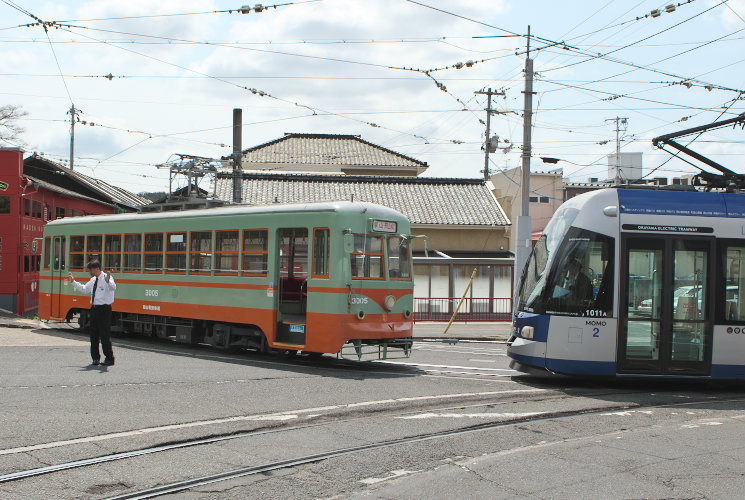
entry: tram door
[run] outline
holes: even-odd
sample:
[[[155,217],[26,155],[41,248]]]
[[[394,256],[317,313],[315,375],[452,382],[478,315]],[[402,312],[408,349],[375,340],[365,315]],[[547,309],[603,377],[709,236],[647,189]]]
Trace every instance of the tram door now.
[[[304,228],[283,228],[278,231],[279,248],[277,268],[278,272],[277,280],[279,289],[278,308],[278,327],[276,341],[278,342],[303,346],[306,341],[306,322],[308,266],[308,230]]]
[[[51,268],[52,272],[51,289],[51,316],[55,318],[60,318],[62,314],[61,307],[61,295],[66,277],[66,264],[65,260],[66,252],[66,241],[65,237],[55,236],[52,242],[52,255]]]
[[[687,238],[657,235],[645,237],[627,234],[622,240],[622,283],[618,360],[619,373],[636,373],[670,375],[706,375],[710,373],[714,304],[714,238]]]

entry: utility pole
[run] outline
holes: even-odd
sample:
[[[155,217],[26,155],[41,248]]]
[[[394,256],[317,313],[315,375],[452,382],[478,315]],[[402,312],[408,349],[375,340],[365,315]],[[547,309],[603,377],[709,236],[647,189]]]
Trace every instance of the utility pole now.
[[[71,125],[70,132],[70,146],[69,167],[72,171],[74,168],[74,142],[75,124],[77,120],[77,114],[81,111],[75,108],[74,104],[72,104],[68,114],[70,114]]]
[[[492,95],[503,96],[506,94],[502,91],[493,91],[490,87],[486,90],[481,90],[474,93],[477,94],[487,95],[487,107],[486,111],[487,115],[485,141],[484,145],[485,157],[484,168],[483,172],[484,176],[484,180],[489,180],[489,155],[492,149],[496,150],[498,140],[498,136],[495,136],[496,141],[492,145],[492,139],[490,136],[490,118],[493,112],[491,105]]]
[[[532,148],[531,144],[532,138],[532,108],[533,86],[533,61],[530,57],[530,26],[528,26],[527,47],[525,65],[525,79],[523,123],[522,167],[521,186],[521,212],[517,219],[517,236],[514,273],[518,278],[514,280],[515,285],[519,285],[519,279],[524,268],[531,250],[532,232],[532,222],[530,214],[529,196],[530,190],[530,165]]]
[[[615,183],[616,185],[620,185],[621,180],[620,175],[620,170],[621,166],[620,159],[620,139],[621,141],[620,132],[626,130],[626,127],[622,131],[620,125],[627,126],[628,121],[628,117],[616,117],[611,119],[607,119],[604,121],[614,121],[615,123],[616,140]]]

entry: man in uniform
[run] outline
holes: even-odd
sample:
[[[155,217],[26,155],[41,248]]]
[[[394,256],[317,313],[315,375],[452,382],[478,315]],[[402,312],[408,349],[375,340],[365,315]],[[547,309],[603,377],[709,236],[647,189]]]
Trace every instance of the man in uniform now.
[[[110,331],[112,308],[116,288],[116,284],[111,274],[102,271],[100,262],[92,259],[86,266],[92,278],[84,285],[76,281],[72,273],[69,273],[68,280],[78,292],[91,295],[91,307],[89,317],[89,329],[91,346],[90,351],[93,367],[100,364],[110,366],[115,364],[110,335]],[[104,363],[100,363],[99,341],[105,356]]]

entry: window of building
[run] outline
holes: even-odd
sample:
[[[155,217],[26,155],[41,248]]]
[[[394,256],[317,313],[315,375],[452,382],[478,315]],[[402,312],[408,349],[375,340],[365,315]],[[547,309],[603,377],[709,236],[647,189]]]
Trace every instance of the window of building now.
[[[102,263],[102,235],[88,235],[86,238],[87,247],[86,254],[86,264],[92,260],[97,260]]]
[[[10,214],[10,210],[11,206],[10,197],[8,196],[0,196],[0,214]]]
[[[124,272],[140,272],[142,267],[142,234],[124,234],[124,264],[123,268]]]
[[[30,257],[29,255],[25,255],[23,259],[23,271],[26,272],[30,272]]]
[[[410,251],[409,240],[400,236],[390,236],[388,239],[388,270],[390,279],[411,279],[411,255]]]
[[[51,237],[45,237],[44,242],[44,247],[43,251],[44,255],[44,269],[49,269],[51,262]]]
[[[383,263],[384,256],[383,249],[383,237],[364,234],[354,234],[354,250],[350,256],[352,275],[352,279],[385,279],[385,271]]]
[[[217,274],[226,275],[236,275],[238,271],[239,257],[239,231],[235,230],[221,230],[216,231],[215,256],[215,266]]]
[[[315,228],[314,231],[313,254],[313,260],[312,277],[326,279],[330,277],[329,266],[329,251],[330,247],[329,242],[329,228]]]
[[[190,251],[190,270],[191,274],[209,274],[211,271],[212,245],[212,231],[196,231],[190,233],[191,242]]]
[[[70,216],[73,217],[81,216],[82,212],[79,210],[74,209],[70,209]]]
[[[45,204],[45,212],[44,216],[45,220],[50,221],[48,220],[53,220],[53,213],[52,208],[49,204]]]
[[[260,230],[243,230],[243,237],[242,274],[245,276],[266,276],[268,272],[268,231],[264,229]]]
[[[42,203],[39,201],[33,201],[32,204],[32,215],[33,217],[41,219],[42,217]]]
[[[64,207],[55,207],[55,219],[59,219],[64,218],[66,214],[65,212],[66,212]]]
[[[550,198],[546,196],[542,196],[540,197],[539,198],[539,203],[546,204],[550,203]]]
[[[26,198],[24,198],[24,215],[30,217],[32,213],[32,204],[30,199]]]
[[[122,250],[121,239],[121,235],[117,234],[115,235],[106,235],[105,240],[105,267],[107,271],[121,271],[121,254]]]
[[[169,273],[182,274],[186,272],[186,232],[180,232],[178,233],[167,233],[166,260],[166,272]]]
[[[80,235],[81,236],[70,236],[70,260],[71,265],[70,267],[72,271],[82,271],[85,267],[85,245],[84,236]]]
[[[144,260],[146,273],[163,273],[163,252],[164,248],[163,243],[163,233],[146,233],[145,237]]]

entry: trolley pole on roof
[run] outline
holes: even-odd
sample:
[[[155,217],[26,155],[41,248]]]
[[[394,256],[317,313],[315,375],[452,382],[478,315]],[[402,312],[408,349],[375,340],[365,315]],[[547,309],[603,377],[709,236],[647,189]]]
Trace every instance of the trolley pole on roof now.
[[[243,173],[242,168],[242,109],[238,108],[233,108],[233,153],[232,157],[233,165],[233,203],[242,203],[242,177]]]
[[[525,65],[525,79],[523,125],[522,164],[521,187],[521,212],[517,219],[517,235],[514,272],[518,279],[514,279],[515,287],[519,286],[520,277],[531,250],[532,232],[532,222],[530,214],[529,196],[530,190],[530,165],[532,150],[531,142],[532,138],[532,110],[533,84],[533,61],[530,57],[530,26],[528,26],[527,47]]]

